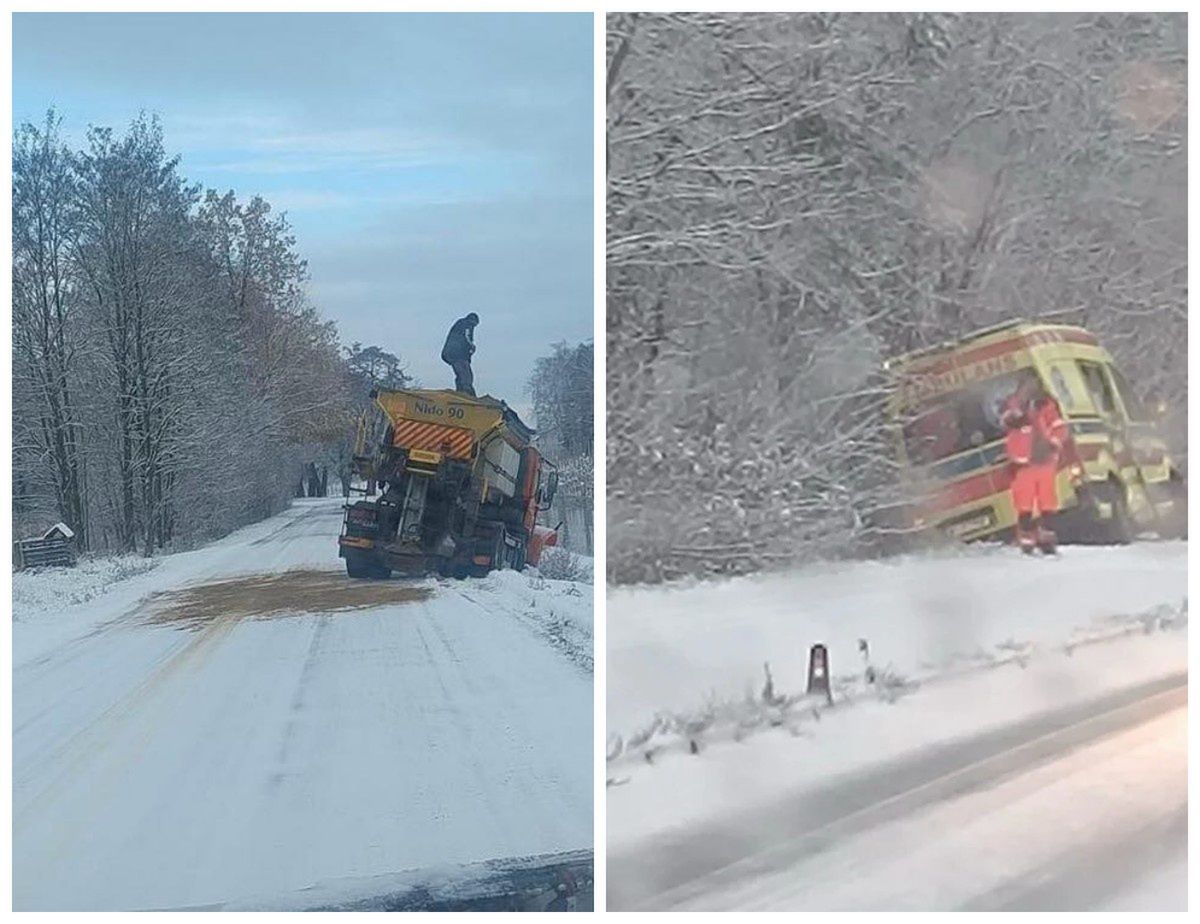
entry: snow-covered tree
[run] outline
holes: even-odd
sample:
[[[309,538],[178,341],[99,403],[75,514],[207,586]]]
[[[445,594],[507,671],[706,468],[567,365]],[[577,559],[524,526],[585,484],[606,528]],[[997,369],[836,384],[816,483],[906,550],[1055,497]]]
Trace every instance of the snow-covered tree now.
[[[591,555],[593,549],[592,526],[594,492],[593,409],[594,393],[593,344],[590,340],[573,346],[563,343],[555,344],[552,353],[537,360],[529,382],[529,393],[532,401],[537,429],[537,443],[542,452],[558,466],[560,479],[558,495],[548,518],[564,522],[565,545]]]
[[[23,125],[15,135],[13,153],[13,293],[14,457],[17,471],[36,470],[38,476],[22,478],[13,494],[15,518],[45,509],[73,525],[80,548],[87,548],[88,538],[83,459],[83,427],[78,404],[78,340],[74,316],[79,304],[79,271],[72,252],[76,218],[76,188],[70,153],[59,138],[60,119],[51,111],[42,126]]]
[[[344,355],[334,328],[307,298],[307,269],[285,218],[259,197],[242,203],[231,193],[201,192],[180,175],[178,160],[167,154],[158,120],[139,116],[124,134],[93,127],[83,151],[69,152],[58,137],[58,120],[52,113],[43,126],[22,125],[14,136],[14,515],[18,532],[30,532],[62,519],[93,549],[138,550],[147,553],[209,539],[280,510],[301,480],[325,488],[330,472],[341,469],[363,397],[361,376]],[[387,354],[385,366],[396,381],[404,374],[399,358]]]
[[[751,570],[779,560],[857,550],[875,509],[893,499],[890,447],[880,431],[878,369],[884,358],[1022,315],[1084,324],[1101,336],[1133,380],[1164,395],[1181,416],[1186,403],[1186,20],[1176,14],[669,14],[613,14],[608,21],[608,557],[611,580],[655,580],[682,573]],[[1184,427],[1172,428],[1176,451],[1186,456]]]

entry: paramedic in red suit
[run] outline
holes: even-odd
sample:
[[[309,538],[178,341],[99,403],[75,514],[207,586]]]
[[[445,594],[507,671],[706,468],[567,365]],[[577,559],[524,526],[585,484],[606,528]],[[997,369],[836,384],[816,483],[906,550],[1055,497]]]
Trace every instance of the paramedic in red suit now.
[[[1023,381],[1015,393],[1005,404],[1001,418],[1006,430],[1006,452],[1013,471],[1011,486],[1012,498],[1017,515],[1016,540],[1023,551],[1032,552],[1035,545],[1047,552],[1054,551],[1056,540],[1054,533],[1044,524],[1046,519],[1059,511],[1056,487],[1056,478],[1060,459],[1069,442],[1069,431],[1057,401],[1049,395],[1036,377],[1031,376]]]

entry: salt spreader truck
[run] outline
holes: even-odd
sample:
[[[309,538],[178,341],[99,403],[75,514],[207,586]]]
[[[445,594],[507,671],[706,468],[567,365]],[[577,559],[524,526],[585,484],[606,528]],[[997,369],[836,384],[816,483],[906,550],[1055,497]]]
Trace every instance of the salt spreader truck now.
[[[387,578],[393,571],[412,576],[434,572],[454,577],[481,576],[492,570],[536,565],[545,547],[557,544],[557,530],[537,524],[539,512],[550,508],[558,483],[558,472],[531,443],[534,433],[504,402],[488,396],[475,397],[451,390],[381,390],[372,393],[373,405],[361,418],[352,467],[365,499],[347,504],[338,548],[351,578]]]

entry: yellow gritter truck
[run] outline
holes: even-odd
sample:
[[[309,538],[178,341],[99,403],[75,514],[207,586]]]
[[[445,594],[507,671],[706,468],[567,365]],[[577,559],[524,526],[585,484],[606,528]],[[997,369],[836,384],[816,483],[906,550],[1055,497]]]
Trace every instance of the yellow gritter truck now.
[[[394,571],[411,576],[434,572],[449,576],[483,575],[494,569],[536,565],[544,548],[557,543],[557,531],[538,524],[538,513],[550,507],[558,484],[557,471],[531,443],[534,434],[505,403],[489,396],[475,397],[448,390],[393,390],[372,392],[373,405],[360,421],[353,465],[364,499],[347,504],[338,548],[351,578],[386,578]]]

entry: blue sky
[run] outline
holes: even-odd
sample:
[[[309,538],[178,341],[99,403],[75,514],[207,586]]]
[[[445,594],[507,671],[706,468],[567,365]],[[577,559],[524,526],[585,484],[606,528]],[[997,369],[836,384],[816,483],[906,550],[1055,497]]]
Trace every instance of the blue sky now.
[[[312,299],[338,326],[344,342],[374,343],[399,354],[426,386],[449,387],[453,377],[437,356],[449,323],[471,309],[481,315],[475,366],[478,387],[524,408],[525,384],[534,360],[558,340],[578,341],[592,336],[593,205],[592,22],[591,14],[16,14],[13,18],[13,121],[40,120],[50,105],[59,111],[70,139],[80,144],[88,124],[124,127],[142,110],[160,115],[169,151],[182,155],[181,172],[191,181],[247,198],[258,193],[288,215],[310,269]]]

